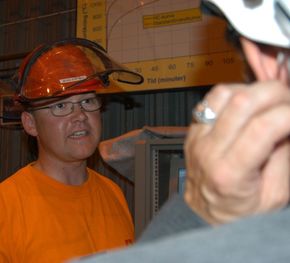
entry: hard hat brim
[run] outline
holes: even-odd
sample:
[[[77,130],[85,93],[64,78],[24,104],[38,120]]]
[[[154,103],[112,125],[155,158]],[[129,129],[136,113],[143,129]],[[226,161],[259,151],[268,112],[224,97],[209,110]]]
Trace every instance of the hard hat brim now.
[[[59,97],[68,95],[93,91],[107,87],[112,80],[135,85],[141,84],[144,80],[143,76],[129,69],[112,59],[100,46],[93,42],[85,39],[74,38],[72,39],[61,41],[48,45],[37,48],[35,53],[30,54],[22,73],[19,83],[19,97],[24,101],[31,101],[44,99],[52,97]]]

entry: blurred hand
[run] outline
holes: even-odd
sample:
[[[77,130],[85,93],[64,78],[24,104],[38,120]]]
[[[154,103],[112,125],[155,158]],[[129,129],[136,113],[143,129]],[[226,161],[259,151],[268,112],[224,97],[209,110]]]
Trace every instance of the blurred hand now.
[[[217,85],[206,97],[208,104],[218,115],[214,125],[193,123],[189,129],[185,145],[187,172],[186,187],[184,196],[185,200],[190,207],[209,223],[214,224],[224,223],[247,215],[265,212],[284,207],[288,203],[289,197],[290,157],[289,137],[290,131],[290,93],[288,87],[279,82],[272,81],[268,82],[259,82],[249,85]]]

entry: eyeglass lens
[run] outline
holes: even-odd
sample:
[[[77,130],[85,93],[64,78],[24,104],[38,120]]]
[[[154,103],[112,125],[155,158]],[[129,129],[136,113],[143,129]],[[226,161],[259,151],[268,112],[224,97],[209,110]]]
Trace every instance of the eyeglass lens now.
[[[50,106],[50,108],[52,112],[53,115],[58,116],[64,116],[69,114],[73,112],[74,108],[74,104],[78,104],[81,108],[83,110],[89,112],[96,111],[100,109],[101,107],[101,103],[100,99],[96,97],[91,97],[93,98],[87,98],[82,100],[78,102],[73,102],[67,101],[58,103]]]

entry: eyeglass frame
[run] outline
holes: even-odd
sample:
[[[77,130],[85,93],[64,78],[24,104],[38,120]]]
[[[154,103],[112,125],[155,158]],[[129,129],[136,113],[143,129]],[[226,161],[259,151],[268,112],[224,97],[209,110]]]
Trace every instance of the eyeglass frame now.
[[[101,98],[97,96],[92,97],[84,98],[80,100],[75,102],[69,101],[63,101],[54,103],[47,106],[37,107],[31,107],[27,110],[30,111],[36,111],[44,109],[50,109],[51,114],[56,117],[64,117],[69,115],[74,112],[74,105],[77,104],[78,104],[81,110],[85,112],[93,112],[101,110],[103,105]],[[61,115],[56,115],[52,108],[60,104],[71,105],[70,110],[67,114]],[[99,106],[96,109],[92,110],[88,110],[83,107],[83,105],[84,101],[88,100],[92,100],[93,99],[97,99],[95,100],[99,102]]]

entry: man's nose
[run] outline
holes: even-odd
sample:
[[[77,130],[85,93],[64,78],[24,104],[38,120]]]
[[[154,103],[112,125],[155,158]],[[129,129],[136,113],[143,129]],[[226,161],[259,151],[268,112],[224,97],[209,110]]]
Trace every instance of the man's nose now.
[[[87,117],[86,112],[83,108],[81,104],[81,102],[75,102],[73,103],[72,104],[72,114],[75,115],[80,116],[85,118],[82,119],[86,119]]]

